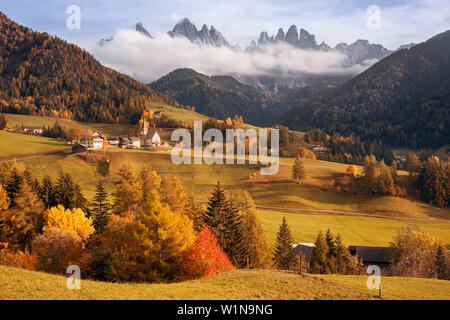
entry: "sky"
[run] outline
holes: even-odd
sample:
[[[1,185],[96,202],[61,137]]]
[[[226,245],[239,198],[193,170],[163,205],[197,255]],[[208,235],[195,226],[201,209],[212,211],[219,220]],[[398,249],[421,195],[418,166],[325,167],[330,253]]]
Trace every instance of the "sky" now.
[[[183,17],[187,17],[200,29],[203,24],[215,26],[231,44],[238,44],[244,48],[253,40],[257,40],[261,31],[266,31],[270,34],[275,34],[280,26],[286,31],[292,23],[313,33],[319,43],[323,41],[332,46],[342,42],[351,43],[359,39],[366,39],[373,43],[379,43],[390,49],[396,49],[401,45],[413,42],[418,43],[450,28],[450,2],[446,0],[422,0],[418,1],[392,0],[363,0],[359,1],[351,0],[340,1],[334,0],[317,1],[309,0],[278,0],[274,1],[264,0],[168,0],[162,1],[144,0],[0,0],[0,10],[15,21],[39,31],[45,31],[88,49],[92,48],[100,39],[112,36],[120,29],[133,29],[136,22],[141,22],[152,34],[167,32]],[[81,10],[81,29],[71,30],[66,27],[66,21],[69,16],[65,11],[69,5],[78,5]],[[370,18],[366,9],[372,5],[378,6],[380,10],[379,28],[369,28],[366,21]]]

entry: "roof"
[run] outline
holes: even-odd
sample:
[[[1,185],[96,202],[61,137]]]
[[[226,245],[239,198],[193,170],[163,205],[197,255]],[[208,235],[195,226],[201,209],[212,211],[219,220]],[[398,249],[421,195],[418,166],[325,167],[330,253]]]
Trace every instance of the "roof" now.
[[[124,142],[131,142],[131,139],[127,137],[120,137],[120,141],[121,140]]]
[[[389,264],[390,260],[389,257],[390,247],[380,247],[358,246],[349,246],[349,251],[350,249],[351,254],[356,255],[363,260],[364,263],[376,263]]]
[[[43,127],[41,126],[25,126],[22,128],[27,129],[43,129]]]
[[[139,141],[140,143],[140,138],[136,137],[130,137],[129,139],[134,142]]]
[[[296,254],[299,254],[300,252],[304,254],[306,261],[309,261],[310,257],[311,258],[313,251],[315,247],[314,243],[301,243],[294,245],[294,250]]]
[[[119,137],[107,137],[107,140],[119,140]]]
[[[148,132],[147,137],[147,138],[152,139],[156,134],[157,136],[157,132],[155,131],[151,131],[153,132]],[[159,134],[158,135],[159,137]]]

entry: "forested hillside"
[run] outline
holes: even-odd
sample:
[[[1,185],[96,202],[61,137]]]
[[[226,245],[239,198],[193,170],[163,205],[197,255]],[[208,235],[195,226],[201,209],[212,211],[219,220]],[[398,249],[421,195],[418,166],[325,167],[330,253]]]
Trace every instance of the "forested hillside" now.
[[[266,125],[270,123],[273,118],[288,110],[288,106],[278,99],[254,87],[243,84],[230,76],[217,76],[209,77],[199,73],[191,69],[177,69],[153,83],[149,85],[153,89],[166,94],[177,100],[184,105],[189,105],[194,106],[196,111],[203,114],[221,119],[224,119],[228,117],[243,116],[245,122],[258,125]]]
[[[87,52],[74,45],[45,33],[36,32],[20,25],[7,18],[4,14],[0,12],[0,112],[31,114],[43,114],[85,121],[91,121],[111,123],[134,123],[138,121],[145,106],[150,101],[159,101],[171,104],[176,104],[173,100],[124,75],[103,66]]]
[[[331,133],[338,132],[344,135],[355,134],[364,139],[377,139],[391,146],[417,148],[436,148],[450,143],[450,31],[446,31],[423,43],[408,49],[400,50],[376,64],[344,85],[321,97],[301,104],[297,109],[282,116],[283,123],[293,129],[321,128]]]

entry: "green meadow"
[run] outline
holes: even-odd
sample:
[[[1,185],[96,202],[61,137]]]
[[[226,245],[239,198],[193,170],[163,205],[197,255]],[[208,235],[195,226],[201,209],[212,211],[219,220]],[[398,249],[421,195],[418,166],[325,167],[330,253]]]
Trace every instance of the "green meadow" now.
[[[152,152],[141,150],[127,151],[112,149],[116,151],[99,151],[98,154],[105,154],[109,163],[88,162],[84,154],[55,154],[25,159],[23,162],[32,169],[33,174],[40,178],[49,175],[56,178],[60,170],[68,172],[79,181],[87,198],[93,197],[98,180],[102,179],[105,183],[107,191],[111,194],[114,190],[115,173],[123,165],[131,166],[136,171],[143,167],[147,167],[162,176],[178,176],[186,187],[188,193],[196,196],[198,200],[206,201],[218,181],[225,185],[228,195],[238,200],[243,196],[244,191],[248,191],[254,199],[257,205],[266,206],[285,207],[289,210],[269,209],[258,209],[269,240],[273,241],[283,215],[287,218],[297,242],[312,242],[318,232],[330,228],[333,232],[341,234],[348,245],[388,245],[399,229],[413,225],[418,226],[421,230],[429,232],[450,243],[450,210],[446,208],[438,208],[427,205],[411,197],[405,199],[386,196],[371,197],[367,195],[356,195],[325,190],[315,185],[293,183],[289,179],[290,165],[282,159],[279,173],[265,182],[259,175],[259,165],[174,165],[168,152]],[[311,178],[319,179],[335,172],[345,171],[348,166],[316,160],[307,160],[304,165]],[[320,210],[333,210],[341,212],[361,213],[367,216],[321,213]],[[254,182],[248,177],[253,173],[258,173]],[[297,209],[313,210],[313,212],[302,212]]]

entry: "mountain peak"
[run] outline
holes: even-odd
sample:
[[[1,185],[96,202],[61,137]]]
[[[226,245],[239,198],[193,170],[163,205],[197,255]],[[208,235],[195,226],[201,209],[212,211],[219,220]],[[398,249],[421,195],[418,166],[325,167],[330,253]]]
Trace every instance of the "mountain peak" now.
[[[153,39],[152,35],[144,28],[142,22],[138,22],[135,27],[136,31],[151,39]]]
[[[175,26],[173,30],[167,33],[172,37],[186,38],[193,42],[203,44],[219,47],[223,46],[230,47],[229,43],[227,41],[219,31],[213,26],[209,30],[206,24],[203,25],[201,30],[199,32],[196,27],[188,18],[184,18]]]

